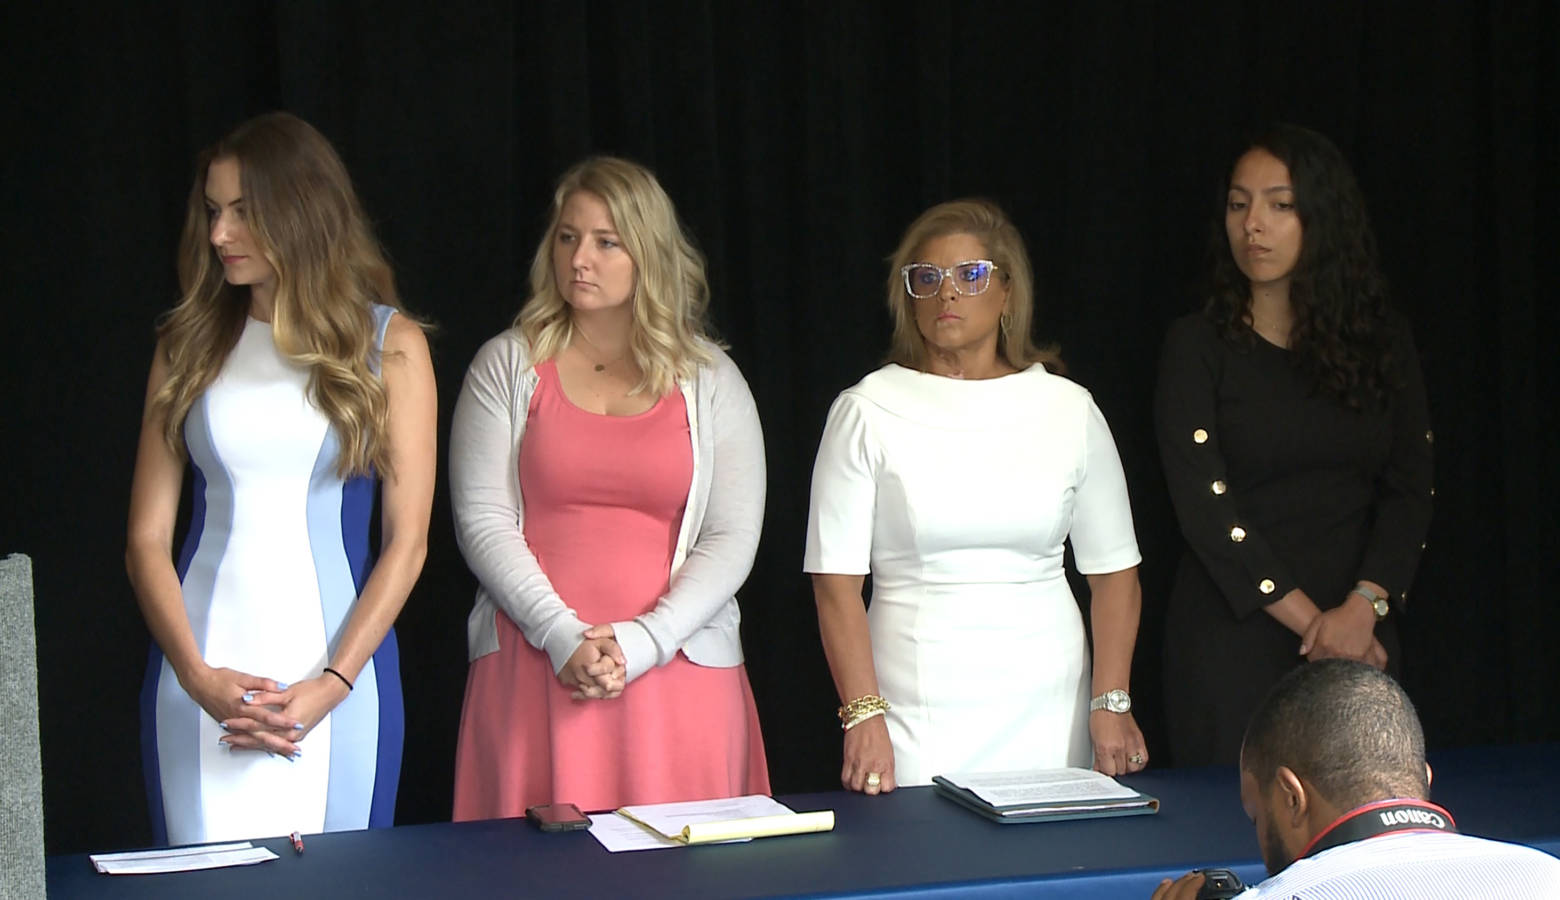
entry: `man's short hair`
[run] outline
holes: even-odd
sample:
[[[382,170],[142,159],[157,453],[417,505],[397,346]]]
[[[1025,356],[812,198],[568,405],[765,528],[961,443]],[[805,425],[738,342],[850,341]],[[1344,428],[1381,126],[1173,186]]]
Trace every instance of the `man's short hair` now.
[[[1391,677],[1362,662],[1338,659],[1327,659],[1303,665],[1290,672],[1273,687],[1249,721],[1242,749],[1242,767],[1254,775],[1259,785],[1267,786],[1279,766],[1286,766],[1335,804],[1345,809],[1389,797],[1429,798],[1422,726],[1409,697]]]

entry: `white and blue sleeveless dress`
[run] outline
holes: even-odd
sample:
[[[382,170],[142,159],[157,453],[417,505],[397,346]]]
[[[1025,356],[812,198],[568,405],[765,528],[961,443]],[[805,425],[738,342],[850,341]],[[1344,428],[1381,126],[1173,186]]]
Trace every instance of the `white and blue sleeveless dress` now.
[[[192,406],[183,429],[194,473],[192,523],[177,564],[187,616],[206,663],[290,683],[322,674],[372,568],[369,534],[377,477],[340,478],[335,470],[340,446],[334,428],[308,395],[309,372],[277,351],[269,324],[250,318],[215,382]],[[183,690],[154,642],[141,695],[143,765],[156,844],[166,845],[391,826],[405,731],[396,639],[393,629],[355,680],[355,689],[301,741],[298,760],[218,744],[223,731]],[[394,309],[376,305],[376,357]]]

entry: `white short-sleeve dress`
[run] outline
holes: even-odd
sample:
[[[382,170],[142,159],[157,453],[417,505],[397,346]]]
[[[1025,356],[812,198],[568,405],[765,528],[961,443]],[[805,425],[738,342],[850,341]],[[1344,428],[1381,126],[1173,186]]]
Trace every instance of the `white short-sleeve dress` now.
[[[1091,747],[1087,724],[1090,680],[1089,652],[1080,611],[1063,572],[1064,541],[1071,538],[1077,567],[1085,575],[1127,570],[1140,562],[1122,468],[1108,426],[1086,389],[1037,365],[1005,377],[967,382],[890,364],[841,394],[831,408],[814,468],[804,571],[871,576],[869,628],[880,692],[894,708],[886,715],[899,785],[927,785],[935,774],[1090,765]]]

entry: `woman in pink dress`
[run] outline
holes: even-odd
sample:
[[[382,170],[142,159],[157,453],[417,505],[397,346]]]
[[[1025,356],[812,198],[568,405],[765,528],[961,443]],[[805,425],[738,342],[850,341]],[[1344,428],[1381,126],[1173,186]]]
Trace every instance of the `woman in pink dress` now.
[[[735,364],[703,332],[709,293],[702,258],[685,236],[671,201],[648,169],[619,159],[597,156],[568,170],[556,189],[549,227],[530,267],[530,296],[512,327],[483,345],[469,369],[455,412],[451,442],[451,482],[458,541],[480,587],[468,625],[470,666],[456,759],[454,820],[518,816],[530,805],[569,801],[587,810],[769,792],[767,766],[753,697],[743,665],[736,592],[750,571],[761,527],[765,490],[763,439],[752,396]]]

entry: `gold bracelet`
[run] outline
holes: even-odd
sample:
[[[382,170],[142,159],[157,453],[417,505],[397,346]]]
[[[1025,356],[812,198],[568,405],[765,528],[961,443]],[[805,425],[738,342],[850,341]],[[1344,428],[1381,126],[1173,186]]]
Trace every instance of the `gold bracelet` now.
[[[868,720],[885,714],[885,710],[881,709],[873,709],[854,718],[842,724],[842,730],[847,731]]]
[[[891,709],[890,704],[882,697],[874,694],[862,696],[848,702],[837,710],[837,716],[842,724],[842,728],[848,729],[851,725],[864,719],[867,713],[875,711],[881,713]]]

